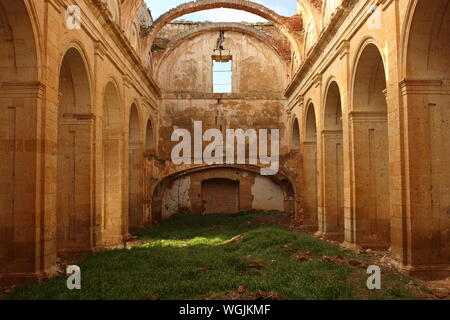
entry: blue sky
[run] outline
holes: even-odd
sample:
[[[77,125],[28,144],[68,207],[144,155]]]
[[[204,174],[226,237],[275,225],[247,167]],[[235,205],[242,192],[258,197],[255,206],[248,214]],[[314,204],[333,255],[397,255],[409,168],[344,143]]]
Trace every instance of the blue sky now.
[[[213,61],[213,93],[232,93],[232,61],[224,62],[219,62]]]
[[[183,16],[182,19],[197,21],[226,22],[240,22],[244,21],[249,22],[262,22],[266,20],[247,12],[229,9],[214,9],[212,10],[207,10]],[[263,4],[281,15],[290,16],[295,13],[297,5],[295,0],[252,0],[255,2]],[[151,9],[153,18],[155,19],[165,12],[183,3],[189,2],[192,0],[145,0],[149,8]]]

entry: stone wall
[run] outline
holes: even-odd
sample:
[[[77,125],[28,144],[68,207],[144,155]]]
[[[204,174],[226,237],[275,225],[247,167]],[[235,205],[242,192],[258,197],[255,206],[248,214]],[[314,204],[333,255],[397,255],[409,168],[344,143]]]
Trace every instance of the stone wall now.
[[[320,35],[305,56],[286,91],[288,100],[285,123],[292,123],[299,118],[301,151],[304,157],[304,175],[312,185],[312,190],[306,184],[305,209],[307,215],[318,216],[316,230],[325,238],[341,239],[349,247],[391,248],[394,264],[404,271],[423,277],[441,277],[449,274],[449,232],[448,199],[442,196],[449,179],[442,165],[448,164],[444,138],[448,133],[448,115],[444,110],[448,105],[450,68],[444,50],[448,50],[448,42],[440,40],[448,33],[449,1],[344,1],[329,3],[335,7],[334,15],[327,11]],[[336,201],[343,195],[344,209],[343,215]],[[340,115],[336,118],[336,108],[340,109]],[[295,132],[292,126],[289,132]]]
[[[450,126],[449,0],[374,0],[298,1],[298,13],[291,17],[283,17],[261,5],[242,0],[211,0],[186,3],[153,21],[140,0],[126,1],[75,1],[83,15],[81,28],[69,27],[67,5],[64,1],[0,0],[0,283],[42,279],[55,273],[57,258],[79,251],[89,252],[122,245],[131,231],[149,226],[190,203],[191,213],[202,213],[204,207],[198,196],[202,180],[220,179],[222,183],[239,180],[239,209],[280,209],[283,194],[284,210],[295,213],[295,224],[326,238],[339,240],[349,247],[391,248],[392,262],[402,270],[426,278],[448,276],[450,272],[450,191],[450,148],[449,144]],[[207,166],[200,164],[175,165],[171,159],[171,151],[176,142],[170,141],[173,129],[184,128],[193,133],[193,121],[202,121],[204,129],[281,129],[280,171],[268,180],[258,177],[261,166],[247,164]],[[184,14],[220,7],[234,8],[258,14],[271,23],[258,25],[169,23]],[[212,93],[212,56],[220,30],[225,32],[224,49],[229,50],[233,63],[233,91],[229,94]],[[217,184],[207,188],[207,199],[217,190]],[[233,197],[228,197],[227,212],[234,206]],[[226,188],[236,190],[230,182]]]
[[[283,211],[289,207],[294,199],[290,199],[287,190],[283,190],[283,186],[268,177],[263,177],[257,174],[243,170],[228,168],[218,168],[216,169],[207,169],[184,176],[173,181],[169,184],[164,193],[162,205],[163,209],[163,220],[174,214],[181,213],[201,214],[222,213],[234,213],[242,211],[257,210],[268,210]]]
[[[0,41],[1,76],[0,83],[0,166],[2,173],[0,180],[0,283],[6,283],[26,280],[35,281],[55,273],[57,258],[81,251],[90,252],[107,247],[121,245],[128,235],[129,213],[129,189],[144,191],[144,180],[137,187],[129,176],[129,143],[139,150],[142,158],[146,127],[149,122],[157,129],[160,91],[147,71],[148,55],[142,55],[137,46],[132,46],[128,22],[132,21],[143,1],[129,1],[122,7],[122,2],[76,1],[82,15],[80,28],[68,22],[69,12],[62,1],[0,1],[2,37]],[[138,114],[135,133],[130,132],[129,122],[132,104]],[[136,212],[141,227],[150,221],[142,208]],[[135,163],[131,166],[141,173],[145,169]]]

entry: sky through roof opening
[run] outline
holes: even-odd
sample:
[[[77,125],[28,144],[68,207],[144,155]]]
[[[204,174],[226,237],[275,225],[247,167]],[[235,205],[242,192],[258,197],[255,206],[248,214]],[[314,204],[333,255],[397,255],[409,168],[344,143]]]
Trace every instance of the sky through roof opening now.
[[[205,10],[180,17],[178,20],[221,22],[246,22],[250,23],[267,22],[265,19],[251,13],[239,10],[221,8],[217,9]],[[295,14],[297,6],[297,0],[253,0],[253,2],[263,5],[283,16],[291,16]],[[191,0],[145,0],[152,13],[153,18],[156,19],[161,15],[170,10],[184,3],[191,2]]]

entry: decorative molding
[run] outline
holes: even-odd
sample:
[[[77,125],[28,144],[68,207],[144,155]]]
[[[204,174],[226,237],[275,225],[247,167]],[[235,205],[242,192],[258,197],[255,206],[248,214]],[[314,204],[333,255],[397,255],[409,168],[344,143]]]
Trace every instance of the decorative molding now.
[[[321,133],[323,136],[334,135],[341,135],[342,137],[343,131],[341,130],[325,130],[325,129],[321,131]]]
[[[419,95],[427,94],[431,94],[450,95],[450,88],[448,80],[438,79],[404,79],[399,82],[400,90],[403,96],[410,94],[421,94]]]
[[[106,55],[106,50],[107,50],[104,44],[100,41],[96,41],[94,46],[95,52],[94,54],[99,56],[103,61]]]
[[[133,84],[131,77],[127,74],[124,74],[123,77],[123,83],[125,87],[130,88],[134,85]]]
[[[45,99],[45,95],[44,97],[46,86],[41,82],[33,81],[29,82],[0,82],[0,98],[32,98]]]
[[[77,120],[95,120],[96,116],[92,113],[87,113],[85,114],[73,114],[73,117]]]
[[[361,111],[353,111],[349,112],[349,120],[351,123],[362,122],[376,122],[387,121],[387,113],[385,112],[362,111]]]
[[[337,52],[339,59],[341,60],[350,54],[350,40],[342,40],[340,44],[338,45]]]
[[[65,7],[63,0],[47,0],[48,3],[51,4],[58,13],[62,13],[63,10],[61,9]]]
[[[304,104],[304,97],[303,95],[299,95],[293,100],[294,102],[289,108],[287,112],[289,114],[291,114],[296,107],[299,107],[297,108],[302,109]]]
[[[91,122],[95,120],[96,118],[95,114],[91,113],[81,113],[77,114],[71,113],[65,113],[64,115],[63,113],[64,124],[79,124],[79,121],[84,121]]]
[[[377,4],[382,6],[382,10],[384,11],[388,9],[388,7],[392,4],[394,0],[380,0],[379,4]]]
[[[318,73],[314,76],[313,81],[313,86],[317,88],[319,86],[322,84],[322,74],[320,73]]]

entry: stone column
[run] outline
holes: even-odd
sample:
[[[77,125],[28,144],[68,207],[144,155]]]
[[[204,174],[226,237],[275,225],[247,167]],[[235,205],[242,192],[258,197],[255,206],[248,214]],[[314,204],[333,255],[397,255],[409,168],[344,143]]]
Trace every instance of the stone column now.
[[[342,241],[344,237],[344,214],[343,191],[343,170],[342,147],[342,131],[322,130],[322,146],[323,198],[323,212],[319,216],[319,232],[324,238]]]
[[[45,172],[45,158],[54,159],[56,150],[54,142],[45,140],[43,124],[45,114],[43,108],[45,97],[45,88],[43,84],[38,82],[1,83],[0,90],[0,195],[0,283],[5,284],[26,281],[35,281],[40,279],[50,272],[55,263],[56,255],[54,222],[55,218],[55,202],[56,168],[52,166],[51,171]]]
[[[404,143],[404,162],[402,166],[405,182],[405,203],[403,203],[403,216],[393,216],[393,234],[402,233],[404,237],[393,237],[392,249],[394,257],[400,260],[404,269],[415,275],[425,277],[444,277],[450,275],[450,243],[449,239],[450,221],[450,96],[450,81],[436,80],[402,80],[400,84],[403,99],[405,128]]]
[[[318,220],[318,187],[317,180],[318,176],[317,171],[317,143],[314,141],[305,141],[302,145],[303,162],[304,170],[304,216],[303,225],[306,230],[311,231],[317,231]]]
[[[352,168],[353,176],[352,187],[353,201],[352,205],[356,213],[351,222],[349,231],[353,234],[354,244],[362,247],[379,248],[388,248],[390,244],[389,185],[389,160],[387,126],[387,113],[363,111],[358,112],[354,111],[350,113],[350,128],[352,144]]]

